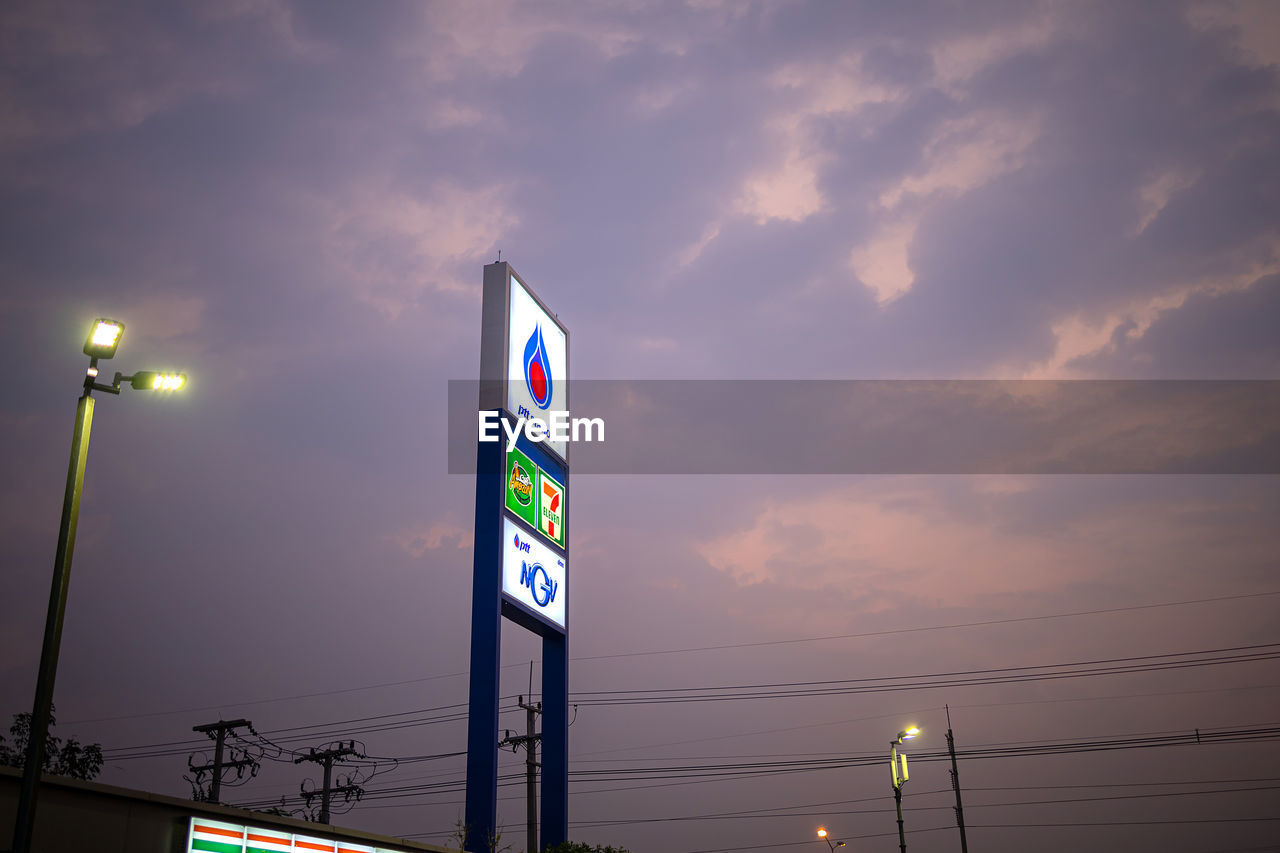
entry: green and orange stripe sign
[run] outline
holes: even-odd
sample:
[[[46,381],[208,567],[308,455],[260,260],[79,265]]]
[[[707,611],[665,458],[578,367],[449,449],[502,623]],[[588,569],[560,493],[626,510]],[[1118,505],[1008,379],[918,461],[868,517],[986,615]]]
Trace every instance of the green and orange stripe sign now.
[[[274,829],[267,829],[192,817],[190,823],[188,853],[404,853],[396,850],[357,844],[352,842],[328,840]]]

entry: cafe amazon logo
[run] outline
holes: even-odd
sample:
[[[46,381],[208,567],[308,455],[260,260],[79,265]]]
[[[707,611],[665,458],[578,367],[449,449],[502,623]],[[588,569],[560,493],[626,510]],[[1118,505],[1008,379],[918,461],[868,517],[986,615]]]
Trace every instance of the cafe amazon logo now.
[[[528,472],[518,461],[514,461],[511,467],[511,472],[508,486],[515,500],[522,506],[529,506],[533,498],[533,483],[532,478]]]
[[[537,508],[536,481],[538,469],[535,463],[527,456],[518,450],[512,449],[507,455],[505,495],[505,505],[508,511],[522,519],[532,527],[536,527],[537,519]]]

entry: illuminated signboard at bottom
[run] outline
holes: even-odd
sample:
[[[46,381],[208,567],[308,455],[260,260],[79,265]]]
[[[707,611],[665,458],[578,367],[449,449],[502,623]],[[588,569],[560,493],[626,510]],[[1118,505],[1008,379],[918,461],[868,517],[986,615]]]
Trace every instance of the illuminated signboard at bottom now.
[[[509,518],[503,517],[503,547],[502,590],[505,595],[545,621],[564,630],[565,622],[567,591],[565,582],[567,575],[565,558],[542,543],[541,539],[520,527]]]
[[[279,829],[267,829],[192,817],[190,823],[187,853],[403,853],[403,851],[354,843],[342,840],[326,839],[286,832]]]

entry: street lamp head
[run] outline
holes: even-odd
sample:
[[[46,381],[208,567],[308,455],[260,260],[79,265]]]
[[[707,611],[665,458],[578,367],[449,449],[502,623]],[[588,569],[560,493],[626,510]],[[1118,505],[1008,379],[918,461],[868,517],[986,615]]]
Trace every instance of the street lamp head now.
[[[123,323],[105,318],[98,318],[95,322],[84,346],[84,353],[94,359],[109,359],[113,357],[120,341],[124,328]]]
[[[820,826],[817,831],[817,836],[821,839],[826,841],[831,851],[834,851],[836,848],[845,846],[845,842],[841,841],[835,841],[829,837],[829,834],[826,828]]]
[[[918,736],[922,732],[917,726],[911,726],[898,733],[897,738],[898,741],[903,741],[912,739]]]
[[[129,378],[132,387],[137,390],[177,391],[185,385],[186,378],[185,374],[153,371],[139,371]]]

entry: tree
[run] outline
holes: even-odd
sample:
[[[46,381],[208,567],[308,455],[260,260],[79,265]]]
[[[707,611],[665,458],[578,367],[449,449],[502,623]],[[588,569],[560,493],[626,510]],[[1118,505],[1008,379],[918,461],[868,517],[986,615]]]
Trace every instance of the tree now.
[[[104,760],[101,745],[97,743],[83,745],[73,738],[69,738],[65,741],[49,732],[46,739],[43,772],[84,780],[93,780],[100,771]],[[0,764],[18,767],[25,766],[31,727],[31,713],[23,712],[14,715],[10,731],[11,741],[0,733]],[[55,722],[51,707],[50,729]]]
[[[579,842],[568,841],[556,846],[547,848],[543,853],[630,853],[626,848],[597,845],[589,845]]]
[[[455,828],[448,838],[454,841],[458,850],[465,850],[470,836],[470,825],[465,824],[460,817],[456,821]],[[506,853],[511,850],[511,845],[502,845],[502,831],[499,829],[490,834],[487,844],[490,853]],[[625,853],[625,851],[618,851],[618,853]]]

